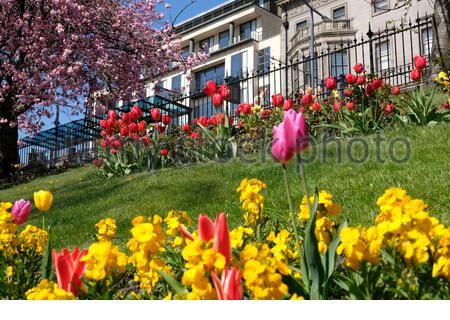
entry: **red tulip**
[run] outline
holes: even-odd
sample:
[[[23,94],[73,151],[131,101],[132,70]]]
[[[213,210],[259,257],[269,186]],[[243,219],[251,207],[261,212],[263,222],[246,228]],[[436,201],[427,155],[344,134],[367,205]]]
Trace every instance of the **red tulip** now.
[[[385,110],[384,108],[385,112],[386,113],[392,113],[395,107],[395,105],[391,103],[391,104],[386,105]]]
[[[190,138],[195,139],[200,137],[200,133],[196,132],[191,132],[190,137]]]
[[[106,137],[107,136],[107,132],[104,130],[102,130],[100,134],[101,134],[102,137]]]
[[[285,113],[283,122],[273,128],[273,137],[272,154],[277,161],[283,164],[288,163],[296,153],[304,151],[308,146],[308,135],[305,118],[302,112],[297,113],[297,112],[291,109]]]
[[[342,101],[337,101],[333,104],[333,108],[336,112],[337,111],[341,110],[342,106]]]
[[[238,107],[237,111],[240,112],[241,112],[245,115],[250,114],[248,113],[252,113],[251,112],[252,105],[251,104],[243,103],[241,104],[239,104]]]
[[[363,75],[359,75],[361,76],[357,76],[357,84],[360,85],[364,85],[366,82],[366,77]]]
[[[141,118],[142,116],[142,111],[138,105],[134,105],[130,112],[130,113],[132,120],[135,121]]]
[[[217,116],[216,115],[212,115],[208,120],[207,123],[211,125],[216,126],[218,122]]]
[[[351,85],[355,84],[357,80],[357,76],[353,74],[350,73],[346,75],[346,80],[349,85]]]
[[[449,108],[449,101],[445,101],[447,102],[442,103],[442,108],[443,108],[448,110]]]
[[[137,124],[133,122],[129,124],[129,128],[130,132],[136,132],[140,129],[139,128],[138,124]]]
[[[391,89],[391,93],[394,95],[399,95],[401,91],[399,87],[397,85],[396,87],[394,87]]]
[[[199,239],[203,241],[209,241],[214,239],[214,243],[213,246],[216,251],[222,254],[225,257],[227,265],[231,259],[231,246],[230,237],[227,224],[226,215],[222,211],[216,218],[214,225],[211,219],[204,214],[200,214],[198,221],[198,229]],[[181,224],[179,224],[179,229],[182,234],[189,239],[193,240],[194,238],[190,232]]]
[[[200,117],[199,119],[195,119],[194,122],[195,123],[197,123],[205,127],[207,126],[207,117],[205,116]]]
[[[423,56],[415,56],[414,59],[414,64],[415,68],[419,69],[420,70],[426,67],[427,67],[427,61],[425,57]]]
[[[146,123],[144,121],[140,121],[142,122],[139,122],[138,126],[138,130],[142,133],[145,133],[146,131]]]
[[[166,149],[161,149],[160,151],[160,155],[164,157],[168,155],[168,150]]]
[[[109,110],[107,114],[109,119],[114,120],[118,119],[117,118],[117,112],[114,110]]]
[[[345,88],[344,91],[343,91],[346,96],[350,96],[354,93],[353,92],[351,88]]]
[[[144,136],[141,141],[143,145],[144,144],[146,146],[148,146],[149,145],[151,141],[150,137],[146,136]]]
[[[362,64],[358,63],[356,64],[355,64],[353,68],[354,68],[355,72],[359,74],[363,72],[364,70],[364,66]]]
[[[275,107],[279,107],[283,106],[284,102],[284,98],[282,94],[275,94],[277,95],[272,95],[272,102],[274,106]]]
[[[321,106],[319,102],[315,102],[310,108],[312,111],[321,110]]]
[[[383,83],[384,82],[380,79],[373,79],[371,82],[371,83],[375,89],[378,89],[382,87]]]
[[[227,268],[223,271],[221,280],[220,281],[214,271],[211,274],[212,278],[217,294],[219,300],[242,300],[241,273],[234,266],[231,270]]]
[[[302,105],[307,106],[311,105],[313,103],[313,99],[311,94],[307,94],[303,95],[301,102],[302,102]]]
[[[215,93],[213,96],[212,101],[214,106],[217,107],[221,106],[223,104],[224,98],[220,93]]]
[[[368,96],[372,95],[375,92],[376,88],[371,84],[373,83],[369,83],[368,85],[367,83],[366,90],[366,95]]]
[[[182,124],[181,131],[186,132],[190,132],[190,128],[189,124],[184,124],[183,126]]]
[[[213,221],[207,216],[203,213],[199,215],[198,222],[198,233],[200,240],[204,241],[208,241],[214,238],[215,233],[215,229]]]
[[[163,115],[162,118],[162,122],[164,125],[168,125],[172,122],[172,118],[168,115]]]
[[[287,111],[293,108],[294,104],[293,106],[293,101],[291,99],[287,99],[284,101],[284,105],[283,108],[286,112]]]
[[[231,96],[231,93],[227,85],[225,84],[223,84],[219,86],[218,92],[222,95],[225,100],[230,100]]]
[[[269,119],[271,114],[270,110],[266,109],[262,110],[260,114],[260,118],[263,120],[265,120]]]
[[[244,127],[244,123],[241,121],[239,121],[237,125],[237,128],[240,129]]]
[[[129,123],[131,119],[130,120],[130,116],[129,114],[124,112],[124,113],[121,114],[121,119],[124,123],[128,124]]]
[[[417,81],[418,81],[422,78],[422,74],[420,70],[418,69],[413,69],[410,74],[412,80]]]
[[[203,91],[208,97],[212,97],[213,95],[217,93],[217,86],[215,82],[211,80],[207,82],[205,88],[204,87]]]
[[[334,90],[337,86],[337,80],[333,77],[329,77],[325,79],[325,87],[329,90]]]
[[[155,123],[157,124],[154,124],[154,129],[160,132],[161,133],[163,133],[165,131],[165,127],[159,124],[159,123]]]
[[[107,142],[104,140],[103,139],[100,143],[100,145],[102,148],[106,148],[107,146]]]
[[[346,105],[346,106],[348,110],[352,110],[356,107],[355,106],[353,102],[348,102]]]
[[[129,126],[124,126],[126,127],[121,128],[120,133],[123,137],[125,137],[129,136],[130,132],[129,128],[127,127]]]
[[[115,149],[111,149],[110,152],[111,155],[113,155],[117,154],[118,151]]]
[[[80,252],[76,246],[71,254],[67,249],[63,249],[58,255],[57,250],[53,249],[52,254],[53,263],[57,279],[57,283],[60,288],[73,293],[74,295],[78,295],[78,288],[82,286],[81,278],[85,271],[85,263],[80,261],[83,256],[87,254],[87,249]]]
[[[151,114],[152,119],[155,121],[160,121],[161,117],[161,113],[158,109],[154,108],[152,108],[150,112]]]
[[[305,109],[306,110],[304,106],[301,107],[297,110],[302,113],[304,113]]]
[[[113,147],[117,148],[121,148],[123,145],[123,140],[119,139],[114,140],[112,143],[111,143]]]

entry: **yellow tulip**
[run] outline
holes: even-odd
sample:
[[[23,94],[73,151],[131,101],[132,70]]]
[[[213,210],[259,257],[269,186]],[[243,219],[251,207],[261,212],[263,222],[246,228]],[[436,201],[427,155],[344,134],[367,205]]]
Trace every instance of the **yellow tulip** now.
[[[37,209],[43,212],[48,211],[50,208],[52,204],[53,200],[53,196],[51,192],[43,190],[34,193],[34,199],[35,205]]]

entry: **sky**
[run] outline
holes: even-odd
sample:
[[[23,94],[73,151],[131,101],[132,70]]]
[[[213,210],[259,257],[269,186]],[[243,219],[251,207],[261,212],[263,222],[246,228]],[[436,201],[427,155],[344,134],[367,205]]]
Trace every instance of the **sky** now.
[[[177,24],[186,20],[201,13],[214,7],[226,1],[224,0],[166,0],[166,3],[170,4],[173,8],[165,9],[164,4],[157,5],[158,11],[166,12],[166,19],[171,22],[177,15],[187,4],[192,3],[188,8],[182,12],[175,22]],[[61,114],[60,119],[60,123],[62,124],[84,117],[81,115],[74,117],[70,117],[64,114]],[[43,129],[44,130],[48,129],[53,127],[54,117],[50,119],[45,119],[45,125]],[[25,135],[21,134],[21,138]]]

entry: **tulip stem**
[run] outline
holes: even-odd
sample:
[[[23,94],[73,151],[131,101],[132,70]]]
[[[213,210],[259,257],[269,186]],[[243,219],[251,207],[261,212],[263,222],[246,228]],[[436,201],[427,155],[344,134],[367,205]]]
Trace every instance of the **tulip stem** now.
[[[299,259],[301,259],[300,238],[297,230],[297,226],[291,198],[291,192],[288,179],[288,173],[286,164],[282,164],[284,179],[285,185],[288,201],[291,220],[292,225],[294,233],[296,245],[299,255]]]
[[[43,211],[42,214],[42,227],[43,225],[42,229],[45,230],[45,216]]]
[[[306,177],[304,165],[301,156],[301,154],[297,154],[297,158],[300,170],[300,176],[302,181],[305,194],[307,201],[308,208],[311,213],[311,208],[309,188],[308,187]]]

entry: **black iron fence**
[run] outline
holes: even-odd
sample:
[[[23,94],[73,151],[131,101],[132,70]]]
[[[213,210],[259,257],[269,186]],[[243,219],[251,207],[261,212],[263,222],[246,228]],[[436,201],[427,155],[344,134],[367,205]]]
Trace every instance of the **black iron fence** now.
[[[271,95],[279,93],[292,97],[312,87],[316,94],[319,87],[323,89],[323,95],[328,94],[324,88],[324,79],[333,75],[338,81],[338,89],[342,90],[346,86],[345,75],[353,71],[353,66],[357,63],[362,63],[368,73],[375,75],[392,85],[406,87],[412,83],[409,74],[413,67],[413,56],[424,55],[430,60],[432,59],[433,27],[432,17],[424,17],[411,21],[388,25],[384,30],[373,30],[369,24],[367,32],[357,36],[342,38],[328,44],[318,43],[315,52],[311,55],[300,45],[306,35],[299,32],[291,41],[288,63],[268,61],[258,64],[258,68],[252,72],[244,72],[233,77],[229,76],[218,80],[228,84],[232,97],[231,102],[226,103],[226,111],[233,116],[239,102],[252,103],[255,97],[259,98],[259,103],[263,108],[270,105]],[[78,128],[71,125],[76,132],[70,132],[74,139],[65,139],[63,144],[54,144],[28,139],[26,145],[20,146],[21,167],[33,167],[33,163],[45,163],[48,167],[60,162],[79,162],[88,161],[94,157],[100,130],[94,127]],[[179,125],[190,122],[202,116],[210,116],[218,112],[210,98],[205,96],[201,88],[196,88],[195,83],[187,93],[178,93],[164,90],[153,97],[141,101],[146,108],[145,113],[149,115],[149,108],[156,107],[174,117],[174,124]],[[99,123],[99,118],[85,118],[85,122],[90,125]],[[349,21],[341,21],[338,26],[351,28]],[[59,135],[64,135],[64,128],[54,128]],[[83,135],[82,143],[76,136]],[[170,110],[187,110],[181,113]],[[335,24],[331,23],[321,28],[326,28]]]

